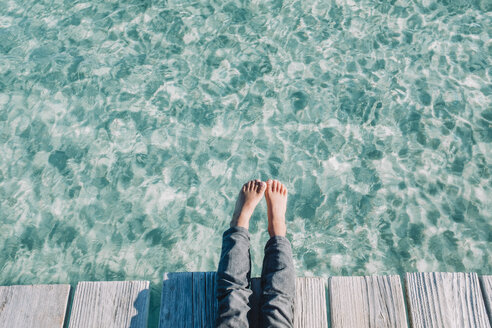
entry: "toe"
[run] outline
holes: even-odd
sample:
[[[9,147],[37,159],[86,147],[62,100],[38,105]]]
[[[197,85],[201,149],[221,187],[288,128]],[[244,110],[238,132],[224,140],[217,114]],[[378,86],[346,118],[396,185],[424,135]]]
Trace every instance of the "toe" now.
[[[261,181],[257,190],[260,193],[265,192],[267,186],[266,183]]]

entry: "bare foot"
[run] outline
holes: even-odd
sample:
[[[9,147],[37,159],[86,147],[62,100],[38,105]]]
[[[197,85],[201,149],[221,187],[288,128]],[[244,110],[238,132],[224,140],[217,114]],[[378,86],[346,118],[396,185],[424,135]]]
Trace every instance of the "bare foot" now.
[[[281,183],[279,181],[271,179],[267,181],[267,186],[265,194],[266,201],[267,205],[268,219],[268,230],[270,237],[277,236],[285,236],[287,228],[285,222],[285,217],[287,201],[287,196],[288,192],[286,187]]]
[[[261,181],[257,179],[258,180],[252,180],[244,184],[239,194],[238,198],[236,202],[235,209],[230,225],[232,227],[236,226],[243,227],[247,229],[249,228],[249,221],[254,210],[257,205],[263,196],[266,188],[266,183]]]

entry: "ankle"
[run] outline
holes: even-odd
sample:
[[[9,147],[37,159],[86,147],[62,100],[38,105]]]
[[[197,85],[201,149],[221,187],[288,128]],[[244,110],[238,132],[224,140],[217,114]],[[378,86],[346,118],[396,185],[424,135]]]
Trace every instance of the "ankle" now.
[[[246,216],[240,215],[238,219],[237,218],[236,226],[246,228],[244,229],[249,229],[249,227],[250,215]]]
[[[270,237],[278,236],[282,236],[285,237],[286,235],[287,227],[286,229],[286,224],[282,222],[279,222],[269,225],[268,230]]]

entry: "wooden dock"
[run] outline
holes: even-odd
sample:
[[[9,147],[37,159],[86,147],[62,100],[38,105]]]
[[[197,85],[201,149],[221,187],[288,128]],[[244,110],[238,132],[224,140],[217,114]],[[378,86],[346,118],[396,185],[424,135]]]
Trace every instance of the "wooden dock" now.
[[[404,276],[388,276],[330,277],[327,281],[322,278],[297,278],[294,318],[295,328],[330,327],[356,328],[361,327],[382,327],[491,328],[492,314],[492,276],[479,276],[474,273],[408,273]],[[150,294],[148,281],[124,281],[120,282],[79,282],[75,288],[69,315],[70,285],[33,285],[0,287],[0,328],[61,328],[65,327],[72,328],[140,328],[147,327]],[[164,273],[160,311],[159,328],[170,327],[214,327],[217,308],[215,297],[215,272]],[[253,295],[250,300],[252,307],[249,318],[251,327],[258,327],[259,315],[259,297],[261,290],[259,278],[252,278]]]

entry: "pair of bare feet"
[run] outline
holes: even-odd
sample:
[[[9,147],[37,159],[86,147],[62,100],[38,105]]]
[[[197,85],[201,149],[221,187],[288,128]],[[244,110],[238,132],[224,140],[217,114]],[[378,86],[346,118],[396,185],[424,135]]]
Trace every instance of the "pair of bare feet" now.
[[[264,195],[267,203],[268,229],[270,237],[277,236],[285,236],[286,232],[285,216],[287,201],[287,190],[283,184],[276,180],[268,180],[266,183],[257,179],[258,180],[252,180],[244,184],[239,194],[230,226],[232,227],[236,226],[249,229],[249,222],[254,210]]]

